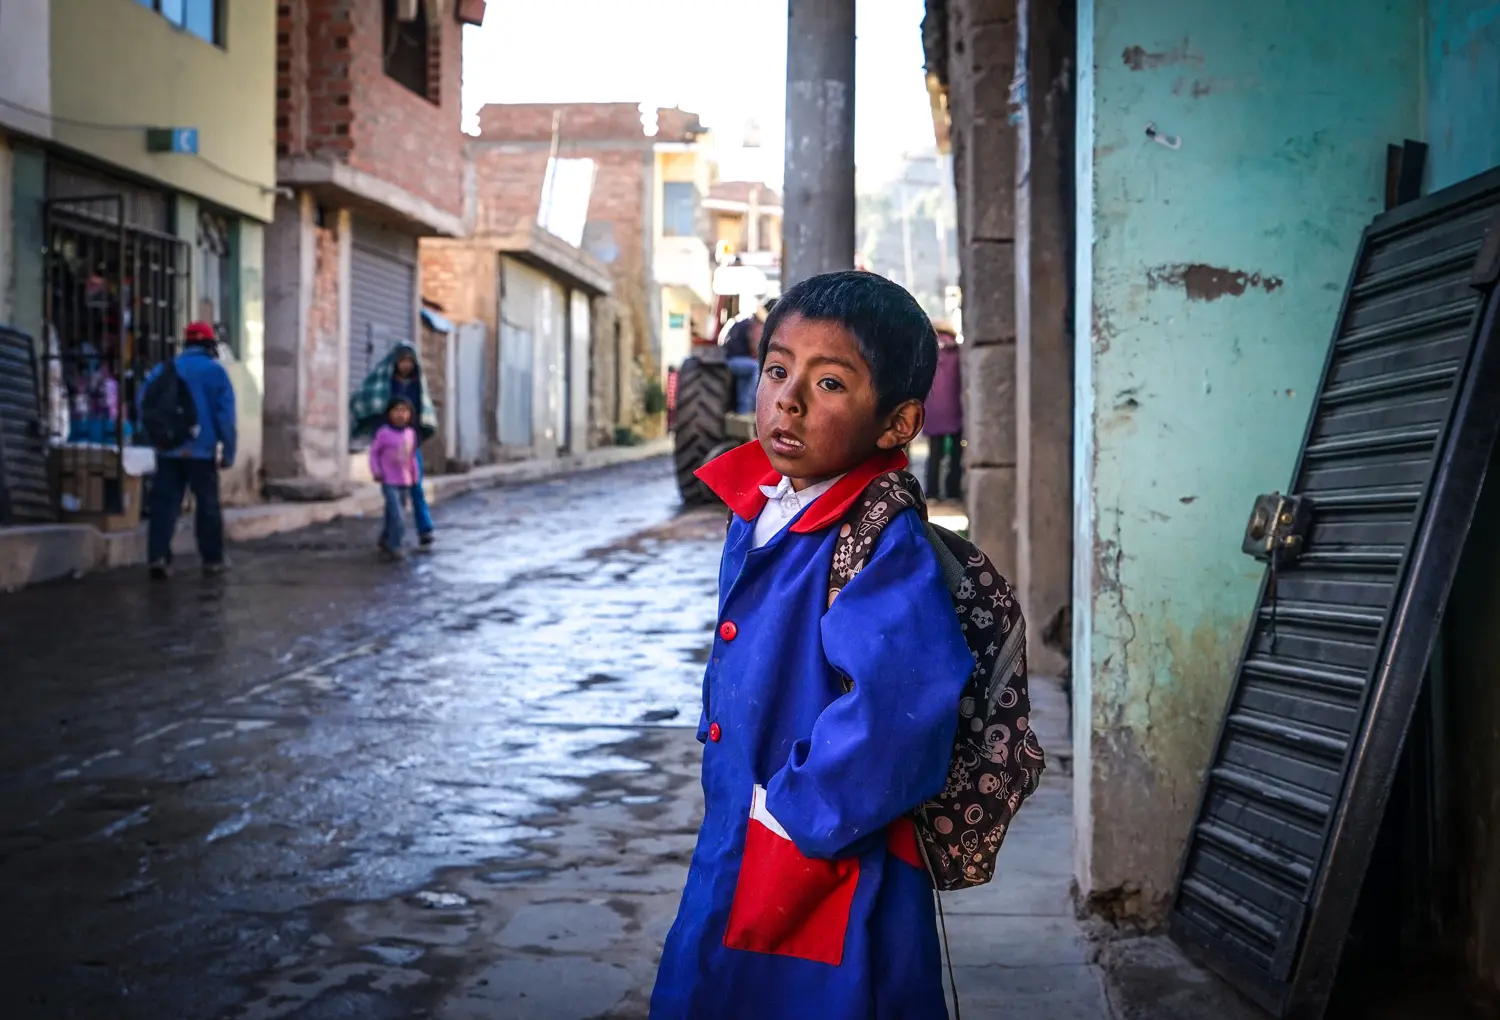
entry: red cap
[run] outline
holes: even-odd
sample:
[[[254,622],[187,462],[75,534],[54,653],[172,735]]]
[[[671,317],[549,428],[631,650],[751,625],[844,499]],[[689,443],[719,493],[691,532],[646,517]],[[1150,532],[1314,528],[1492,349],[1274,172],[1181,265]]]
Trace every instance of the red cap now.
[[[194,321],[187,326],[184,332],[184,337],[187,342],[216,342],[216,335],[213,325],[204,321]]]

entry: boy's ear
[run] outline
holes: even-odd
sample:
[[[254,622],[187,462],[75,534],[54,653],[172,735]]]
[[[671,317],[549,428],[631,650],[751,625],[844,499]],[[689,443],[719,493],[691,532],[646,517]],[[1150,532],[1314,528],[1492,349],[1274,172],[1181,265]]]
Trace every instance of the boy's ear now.
[[[901,449],[911,443],[921,431],[925,421],[925,407],[922,401],[913,399],[902,404],[892,411],[878,440],[877,446],[883,450]]]

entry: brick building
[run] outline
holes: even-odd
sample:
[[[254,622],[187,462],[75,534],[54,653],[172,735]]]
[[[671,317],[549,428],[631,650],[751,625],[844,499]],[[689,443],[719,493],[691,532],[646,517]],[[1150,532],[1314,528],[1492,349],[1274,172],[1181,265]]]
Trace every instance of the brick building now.
[[[459,325],[445,345],[434,344],[427,361],[449,383],[437,409],[444,423],[442,459],[468,463],[574,454],[614,441],[615,403],[610,398],[620,390],[611,279],[606,265],[538,225],[534,211],[530,219],[517,219],[508,233],[490,231],[461,238],[429,238],[420,247],[424,298]]]
[[[320,494],[341,489],[349,479],[348,392],[395,343],[418,342],[421,286],[418,238],[464,233],[464,140],[459,128],[463,24],[482,21],[484,5],[436,0],[284,0],[277,8],[276,142],[279,195],[267,239],[265,456],[267,481],[282,494]]]
[[[479,137],[468,142],[473,169],[470,194],[476,233],[508,234],[518,222],[534,220],[546,182],[548,161],[555,145],[559,159],[589,159],[594,165],[593,185],[581,240],[583,250],[610,268],[623,336],[635,337],[634,356],[648,377],[664,371],[685,352],[693,325],[704,325],[711,294],[711,267],[703,205],[711,178],[707,133],[696,115],[679,109],[654,110],[655,134],[648,134],[640,105],[631,103],[593,104],[491,104],[479,111]]]

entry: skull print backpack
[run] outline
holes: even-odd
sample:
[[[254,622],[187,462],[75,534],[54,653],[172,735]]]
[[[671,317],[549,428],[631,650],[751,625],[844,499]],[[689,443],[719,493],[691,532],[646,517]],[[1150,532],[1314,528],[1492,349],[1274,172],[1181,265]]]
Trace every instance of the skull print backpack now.
[[[986,884],[994,876],[997,852],[1020,804],[1036,790],[1046,761],[1029,724],[1025,621],[1011,587],[979,549],[959,535],[926,522],[927,506],[916,478],[904,471],[885,473],[871,482],[841,522],[830,571],[828,606],[864,566],[882,530],[905,509],[917,508],[942,570],[975,665],[956,707],[959,717],[945,790],[912,812],[918,844],[937,890],[948,891]]]

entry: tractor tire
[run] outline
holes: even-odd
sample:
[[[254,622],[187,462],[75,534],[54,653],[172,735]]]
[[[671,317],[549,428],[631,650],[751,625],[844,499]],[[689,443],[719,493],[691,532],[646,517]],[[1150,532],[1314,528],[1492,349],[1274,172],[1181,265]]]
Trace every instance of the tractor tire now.
[[[710,505],[717,502],[716,496],[693,474],[727,446],[726,417],[734,408],[734,380],[727,365],[706,363],[696,357],[684,360],[678,374],[674,444],[674,458],[678,486],[684,503],[688,505]]]

